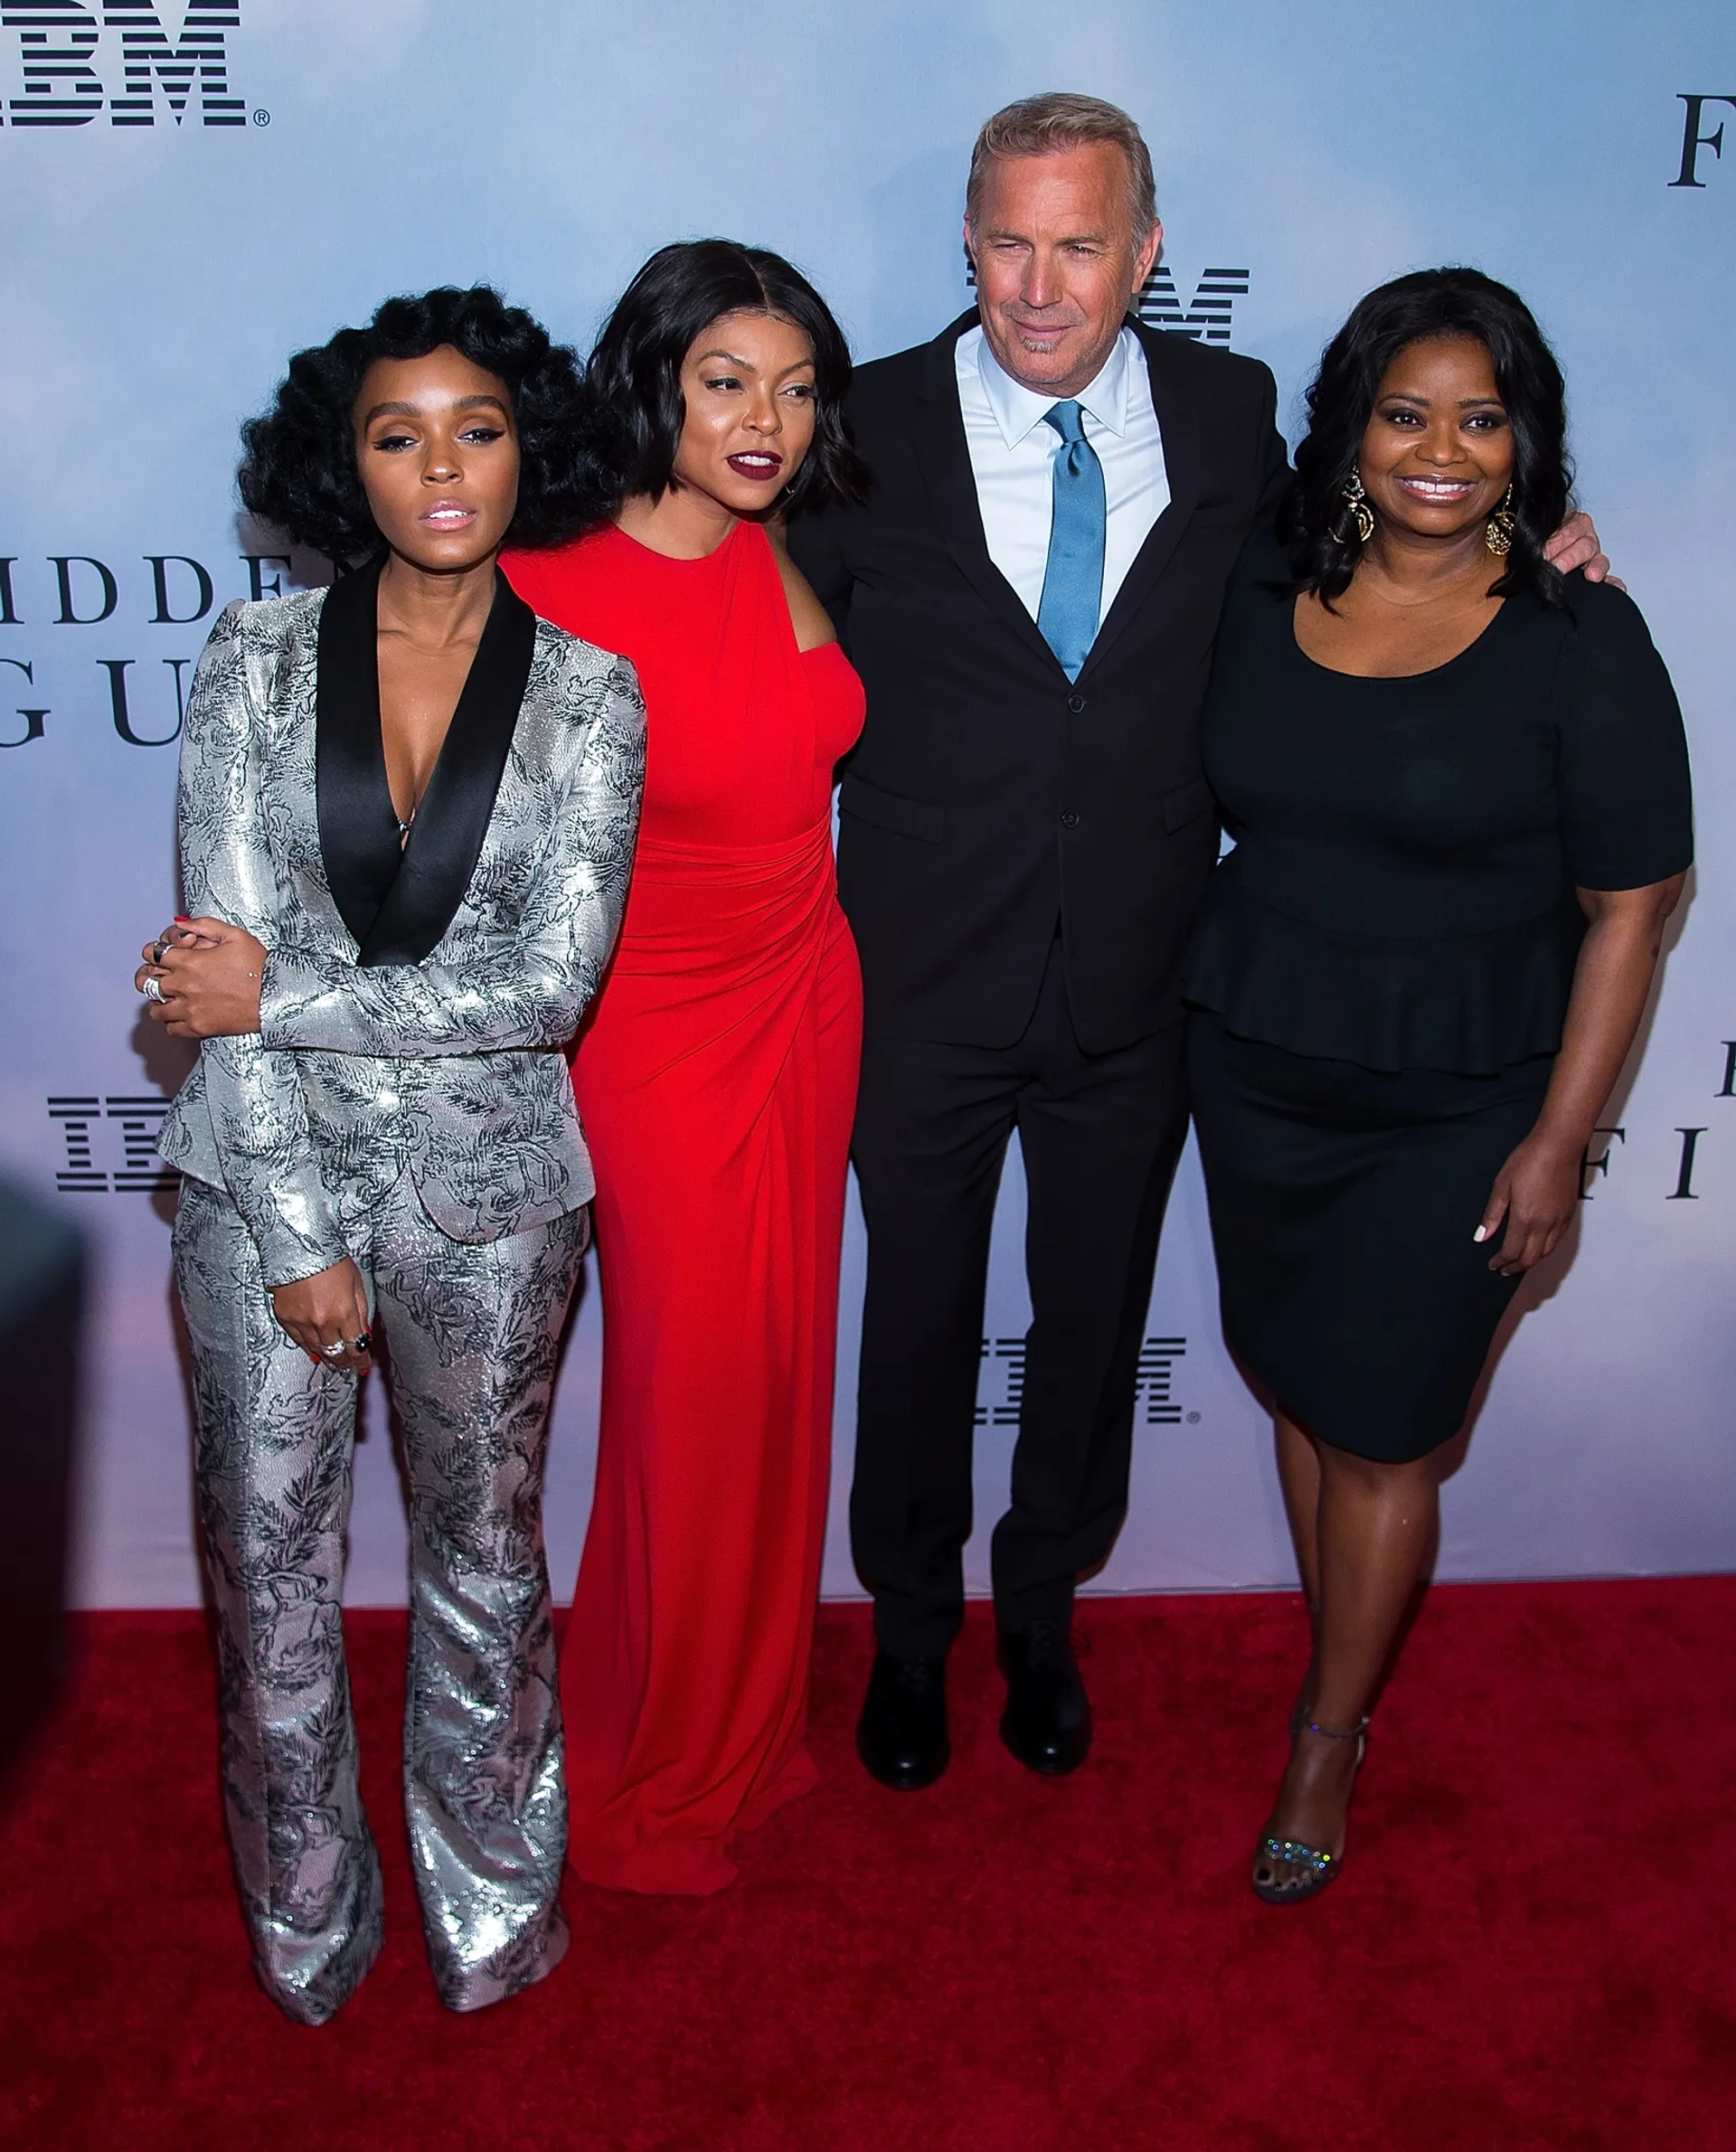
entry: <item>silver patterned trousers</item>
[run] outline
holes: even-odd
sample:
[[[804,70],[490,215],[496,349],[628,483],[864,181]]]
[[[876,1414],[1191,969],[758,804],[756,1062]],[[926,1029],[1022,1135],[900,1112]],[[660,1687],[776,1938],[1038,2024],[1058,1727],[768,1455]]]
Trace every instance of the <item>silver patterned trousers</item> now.
[[[569,1937],[557,1896],[566,1849],[567,1817],[551,1599],[541,1522],[549,1400],[560,1336],[586,1238],[582,1212],[481,1246],[454,1242],[431,1223],[405,1175],[386,1194],[358,1194],[342,1205],[349,1247],[368,1283],[403,1442],[410,1514],[409,1685],[402,1760],[409,1835],[429,1959],[440,1998],[456,2011],[479,2008],[540,1979],[563,1955]],[[237,1879],[259,1982],[292,2018],[323,2024],[360,1984],[381,1944],[380,1862],[362,1807],[340,1608],[358,1378],[315,1364],[277,1326],[250,1235],[226,1192],[185,1179],[174,1234],[175,1270],[192,1343],[196,1426],[196,1493],[220,1656],[221,1766]]]

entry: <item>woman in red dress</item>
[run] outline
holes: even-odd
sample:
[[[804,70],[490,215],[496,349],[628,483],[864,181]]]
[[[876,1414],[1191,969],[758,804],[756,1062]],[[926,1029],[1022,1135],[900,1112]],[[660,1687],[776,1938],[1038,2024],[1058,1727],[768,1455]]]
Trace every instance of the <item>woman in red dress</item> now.
[[[844,339],[817,293],[778,256],[712,240],[665,248],[640,270],[605,329],[589,367],[617,511],[613,523],[563,550],[506,559],[514,586],[543,617],[634,659],[648,710],[644,811],[627,916],[608,982],[573,1057],[573,1079],[597,1172],[596,1224],[605,1325],[601,1430],[593,1508],[561,1663],[574,1868],[588,1882],[648,1892],[710,1892],[732,1879],[730,1838],[816,1782],[804,1735],[810,1647],[826,1514],[843,1203],[860,1043],[861,990],[854,948],[835,896],[831,835],[832,773],[862,726],[863,694],[824,611],[765,525],[814,499],[861,496],[865,476],[838,418],[850,366]]]

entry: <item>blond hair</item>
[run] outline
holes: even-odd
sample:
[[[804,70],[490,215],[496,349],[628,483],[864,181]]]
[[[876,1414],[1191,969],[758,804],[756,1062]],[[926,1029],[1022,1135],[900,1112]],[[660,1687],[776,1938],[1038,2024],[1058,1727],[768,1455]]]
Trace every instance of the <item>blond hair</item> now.
[[[1125,111],[1103,99],[1076,93],[1049,92],[1020,99],[995,113],[983,127],[973,148],[967,178],[966,216],[973,230],[976,227],[989,164],[993,158],[1049,155],[1092,143],[1109,143],[1120,149],[1127,165],[1127,202],[1134,240],[1142,242],[1157,221],[1153,173],[1148,149],[1136,123]]]

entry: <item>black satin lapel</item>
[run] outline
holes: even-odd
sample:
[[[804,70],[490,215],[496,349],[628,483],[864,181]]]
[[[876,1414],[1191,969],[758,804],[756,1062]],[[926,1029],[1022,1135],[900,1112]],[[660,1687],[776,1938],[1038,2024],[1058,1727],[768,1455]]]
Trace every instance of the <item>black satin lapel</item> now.
[[[440,941],[463,900],[484,845],[526,689],[534,651],[536,616],[496,569],[494,601],[466,682],[389,890],[362,945],[358,961],[364,967],[420,963]]]
[[[340,915],[359,945],[366,939],[400,870],[398,827],[390,795],[382,747],[377,661],[377,597],[382,559],[334,582],[321,605],[316,640],[316,779],[317,829],[326,877]]]
[[[922,395],[912,410],[912,426],[919,459],[937,524],[958,566],[998,617],[1064,679],[1059,663],[1028,611],[988,553],[954,372],[957,342],[979,318],[974,312],[956,323],[928,348]]]
[[[1201,495],[1203,476],[1200,421],[1190,398],[1176,386],[1165,348],[1165,334],[1130,322],[1146,356],[1154,407],[1160,429],[1170,499],[1135,558],[1099,629],[1080,674],[1080,683],[1145,603],[1180,542]]]

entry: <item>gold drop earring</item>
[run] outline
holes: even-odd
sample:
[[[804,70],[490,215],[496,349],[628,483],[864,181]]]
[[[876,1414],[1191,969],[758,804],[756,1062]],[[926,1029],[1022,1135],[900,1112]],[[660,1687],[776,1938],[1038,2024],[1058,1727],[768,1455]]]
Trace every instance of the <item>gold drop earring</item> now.
[[[1515,521],[1513,514],[1514,490],[1511,481],[1501,504],[1486,524],[1485,542],[1489,552],[1497,558],[1505,558],[1511,550]]]
[[[1373,535],[1375,525],[1373,512],[1368,504],[1359,470],[1354,470],[1344,488],[1343,497],[1345,507],[1354,525],[1359,543],[1366,544]]]

